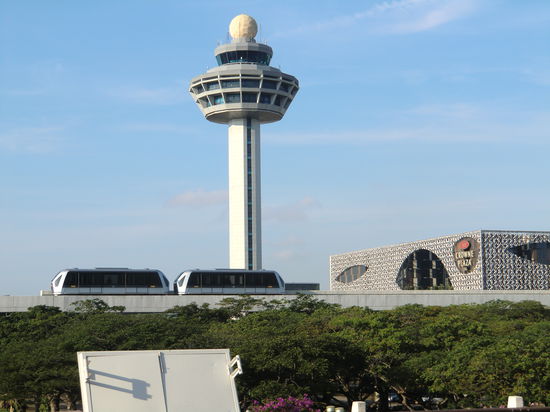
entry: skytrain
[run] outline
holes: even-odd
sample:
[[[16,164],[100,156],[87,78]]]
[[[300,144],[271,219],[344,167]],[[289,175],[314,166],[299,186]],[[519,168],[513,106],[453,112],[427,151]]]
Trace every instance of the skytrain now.
[[[74,268],[61,271],[52,279],[51,288],[53,295],[157,295],[176,294],[180,295],[193,294],[284,294],[286,290],[285,283],[282,278],[277,272],[268,270],[242,270],[238,269],[188,270],[181,272],[174,282],[172,288],[166,276],[160,270],[152,269],[108,268],[82,269]],[[318,289],[318,285],[312,284],[312,289]],[[289,289],[296,290],[295,286]]]

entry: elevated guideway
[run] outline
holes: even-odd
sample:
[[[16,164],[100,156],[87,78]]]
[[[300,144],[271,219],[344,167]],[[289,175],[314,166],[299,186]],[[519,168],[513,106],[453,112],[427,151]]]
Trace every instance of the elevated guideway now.
[[[464,304],[479,304],[494,300],[504,300],[516,302],[527,300],[537,301],[546,306],[550,306],[550,291],[402,291],[359,293],[345,292],[313,291],[308,293],[317,299],[347,307],[355,306],[368,307],[374,310],[388,310],[400,306],[410,304],[417,304],[429,306],[444,306]],[[0,296],[0,313],[13,312],[22,312],[33,306],[42,305],[59,307],[63,311],[71,310],[74,302],[89,299],[99,298],[111,306],[124,306],[127,313],[159,313],[178,305],[183,306],[193,303],[200,305],[206,303],[214,307],[222,300],[229,297],[238,298],[243,295],[197,295],[115,296],[111,295],[61,296],[45,295],[43,296]],[[262,298],[268,301],[275,299],[295,299],[296,294],[284,295],[249,295],[255,298]]]

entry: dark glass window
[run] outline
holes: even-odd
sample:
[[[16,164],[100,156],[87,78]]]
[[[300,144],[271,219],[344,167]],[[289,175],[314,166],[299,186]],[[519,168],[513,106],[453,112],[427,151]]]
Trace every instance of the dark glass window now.
[[[224,95],[218,94],[220,95],[216,95],[212,96],[214,105],[223,104],[225,103],[223,96]]]
[[[202,85],[200,84],[198,85],[193,87],[194,92],[198,94],[198,93],[202,93],[204,90]]]
[[[264,65],[268,65],[270,61],[271,56],[266,53],[257,51],[243,50],[233,51],[222,53],[216,57],[218,64],[239,63],[254,63]]]
[[[221,273],[217,275],[223,278],[223,287],[226,288],[240,288],[244,287],[244,274],[242,273]]]
[[[240,87],[240,83],[239,79],[233,79],[229,80],[222,80],[221,83],[222,88],[236,88]]]
[[[261,286],[262,284],[261,273],[245,273],[245,286],[248,288],[258,288],[263,286]]]
[[[124,273],[120,273],[114,272],[112,273],[104,273],[103,276],[103,282],[105,287],[125,287],[125,284]]]
[[[259,88],[260,83],[259,79],[242,79],[242,87],[244,87]]]
[[[242,95],[242,101],[245,102],[256,103],[257,99],[257,93],[243,92]]]
[[[103,273],[91,272],[79,272],[79,287],[101,287],[103,284]]]
[[[70,271],[66,276],[63,287],[67,287],[74,288],[78,287],[78,272]]]
[[[202,107],[210,107],[211,105],[209,101],[206,97],[201,97],[199,100]]]
[[[264,79],[262,84],[262,88],[272,89],[276,89],[277,87],[277,82],[275,81],[270,80],[266,80]]]
[[[225,99],[226,103],[240,103],[240,94],[238,93],[228,93],[226,94],[225,95]]]
[[[288,92],[290,87],[290,85],[286,83],[282,82],[280,85],[279,89],[283,91]]]
[[[201,287],[201,274],[197,273],[191,273],[189,279],[187,286],[189,288],[196,288]]]
[[[206,90],[212,90],[219,89],[220,87],[219,83],[216,81],[214,82],[205,83],[204,87],[205,85]]]
[[[162,283],[158,273],[154,272],[149,272],[143,271],[137,272],[126,272],[126,285],[129,287],[162,287]]]
[[[453,289],[449,276],[441,260],[433,252],[423,249],[419,249],[410,254],[401,265],[396,281],[399,287],[404,290],[419,290],[442,289]]]
[[[354,281],[361,277],[367,270],[367,267],[364,265],[355,265],[344,270],[336,279],[336,281],[344,283],[349,283]]]
[[[271,102],[271,99],[273,95],[272,94],[262,93],[261,92],[259,103],[268,104],[272,103]]]
[[[265,287],[271,288],[274,287],[278,287],[278,285],[276,277],[274,273],[264,273],[264,281]]]
[[[275,99],[274,104],[278,106],[281,106],[281,96],[277,95]]]
[[[210,273],[202,273],[200,274],[202,281],[202,287],[207,288],[212,288],[214,283],[213,280],[213,278]]]

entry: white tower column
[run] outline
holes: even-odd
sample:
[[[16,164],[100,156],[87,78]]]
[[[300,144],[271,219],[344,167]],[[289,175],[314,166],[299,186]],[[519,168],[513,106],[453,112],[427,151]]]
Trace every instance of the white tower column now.
[[[237,269],[257,270],[262,268],[261,255],[261,188],[260,183],[261,179],[260,170],[260,124],[258,120],[249,117],[240,119],[234,119],[229,122],[228,139],[229,191],[229,230],[230,268]]]
[[[210,69],[205,73],[192,79],[189,88],[190,93],[207,120],[215,123],[228,125],[229,183],[229,266],[232,269],[262,270],[260,168],[260,124],[272,123],[282,119],[299,89],[299,83],[296,78],[269,65],[273,54],[272,47],[255,41],[258,25],[252,17],[242,14],[232,19],[229,29],[232,39],[230,43],[220,45],[213,51],[219,66]]]

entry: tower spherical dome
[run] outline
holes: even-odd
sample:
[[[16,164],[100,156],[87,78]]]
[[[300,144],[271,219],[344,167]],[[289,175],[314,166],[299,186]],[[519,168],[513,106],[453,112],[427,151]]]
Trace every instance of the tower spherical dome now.
[[[233,39],[254,39],[257,33],[258,29],[255,19],[248,15],[244,14],[240,14],[232,19],[229,26],[229,30],[230,34]]]

